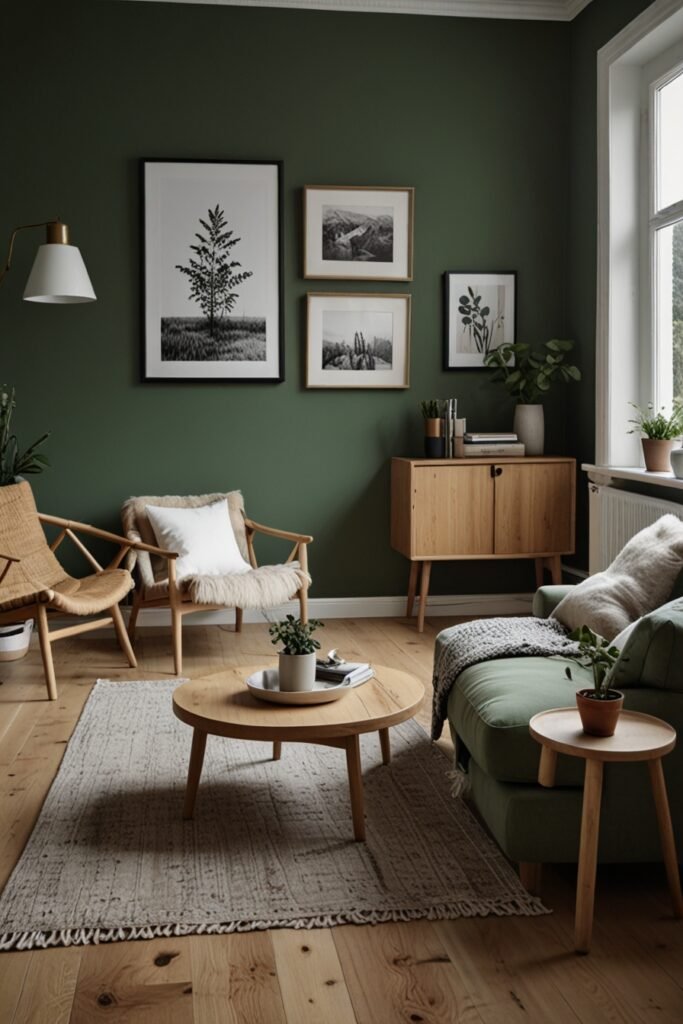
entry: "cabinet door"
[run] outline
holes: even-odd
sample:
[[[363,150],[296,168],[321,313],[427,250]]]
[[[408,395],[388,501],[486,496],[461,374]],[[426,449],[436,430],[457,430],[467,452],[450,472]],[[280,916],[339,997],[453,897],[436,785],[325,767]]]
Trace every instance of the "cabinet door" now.
[[[413,548],[415,557],[445,558],[463,556],[489,555],[493,553],[493,490],[494,484],[489,465],[481,466],[434,466],[416,467],[414,471],[413,506]]]
[[[495,551],[496,555],[515,554],[570,553],[574,548],[574,476],[575,468],[573,463],[538,463],[507,465],[500,463],[496,468],[502,470],[495,478]]]

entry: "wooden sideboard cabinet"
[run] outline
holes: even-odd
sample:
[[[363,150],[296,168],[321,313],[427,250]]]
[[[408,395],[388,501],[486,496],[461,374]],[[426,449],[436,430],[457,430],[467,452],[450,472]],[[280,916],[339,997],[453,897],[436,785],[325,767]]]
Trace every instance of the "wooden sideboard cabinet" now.
[[[560,555],[574,553],[576,464],[574,459],[563,457],[520,457],[503,459],[475,458],[433,460],[393,458],[391,470],[391,546],[411,561],[406,615],[411,618],[419,585],[418,630],[423,631],[432,562],[446,560],[533,558],[536,564],[536,584],[541,585],[545,568],[549,569],[553,583],[561,582]]]

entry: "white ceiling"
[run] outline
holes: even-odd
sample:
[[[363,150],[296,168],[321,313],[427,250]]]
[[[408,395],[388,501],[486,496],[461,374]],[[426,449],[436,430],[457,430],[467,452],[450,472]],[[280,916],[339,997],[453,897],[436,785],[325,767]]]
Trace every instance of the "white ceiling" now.
[[[138,0],[138,2],[168,2],[263,7],[281,7],[355,12],[491,18],[571,21],[591,0]]]

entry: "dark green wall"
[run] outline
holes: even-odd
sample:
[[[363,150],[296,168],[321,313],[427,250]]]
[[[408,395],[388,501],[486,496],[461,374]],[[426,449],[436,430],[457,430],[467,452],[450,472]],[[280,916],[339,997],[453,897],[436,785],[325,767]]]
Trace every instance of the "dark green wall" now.
[[[420,454],[421,430],[417,406],[422,397],[456,395],[473,428],[508,428],[513,407],[483,372],[441,372],[441,274],[445,269],[518,270],[518,338],[536,343],[575,330],[586,372],[593,356],[589,271],[594,195],[590,152],[571,155],[570,144],[586,146],[576,112],[590,101],[592,86],[570,72],[570,50],[588,67],[592,43],[567,24],[335,13],[193,5],[72,0],[54,4],[23,1],[3,12],[1,65],[8,90],[2,107],[2,232],[24,222],[61,215],[84,253],[98,297],[97,304],[64,308],[23,303],[20,298],[38,237],[21,239],[0,299],[3,378],[19,387],[18,426],[25,440],[50,427],[53,468],[33,485],[43,509],[114,526],[121,499],[136,493],[169,493],[241,488],[253,517],[316,535],[311,554],[316,596],[396,594],[405,589],[406,565],[388,544],[388,460],[392,454]],[[140,203],[137,160],[142,156],[284,160],[286,382],[280,385],[140,384]],[[306,183],[416,186],[415,279],[409,286],[375,286],[413,295],[411,389],[406,392],[308,392],[303,388],[304,294],[317,286],[301,279],[301,187]],[[433,589],[450,592],[532,589],[528,564],[442,566]],[[549,407],[549,451],[567,452],[566,396],[559,393]],[[580,232],[569,226],[570,171],[581,170]],[[591,373],[580,406],[590,433]],[[568,244],[575,277],[567,295]],[[595,8],[628,6],[594,0]],[[575,98],[570,136],[570,84]]]

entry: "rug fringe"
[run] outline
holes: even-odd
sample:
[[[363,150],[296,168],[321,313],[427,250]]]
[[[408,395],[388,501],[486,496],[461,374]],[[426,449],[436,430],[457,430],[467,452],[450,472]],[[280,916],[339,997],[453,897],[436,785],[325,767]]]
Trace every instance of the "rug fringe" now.
[[[0,935],[0,951],[40,949],[61,946],[75,946],[144,939],[177,937],[191,935],[229,934],[280,928],[308,929],[325,928],[348,924],[369,925],[391,922],[404,922],[423,919],[432,920],[495,916],[537,916],[551,913],[537,897],[528,896],[505,899],[462,901],[430,908],[377,911],[356,911],[289,919],[279,918],[255,921],[237,921],[205,925],[190,925],[178,924],[118,928],[79,928],[48,931],[11,932]]]

